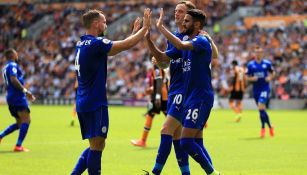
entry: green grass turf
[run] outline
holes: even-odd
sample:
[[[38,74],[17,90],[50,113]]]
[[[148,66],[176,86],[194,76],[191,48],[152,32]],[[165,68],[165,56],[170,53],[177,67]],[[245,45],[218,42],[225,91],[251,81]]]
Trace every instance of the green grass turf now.
[[[259,139],[260,124],[257,111],[244,111],[244,117],[240,123],[233,122],[233,113],[228,110],[213,110],[209,122],[209,127],[205,131],[205,144],[211,155],[215,167],[225,175],[276,175],[307,174],[307,118],[306,111],[299,111],[279,110],[269,111],[270,118],[276,129],[276,137],[272,138]],[[69,174],[83,149],[87,147],[87,141],[81,141],[79,126],[70,127],[71,115],[71,106],[31,106],[31,111],[32,122],[24,146],[32,150],[27,153],[13,153],[12,149],[16,141],[18,131],[5,138],[0,145],[0,175],[65,175]],[[130,139],[139,138],[141,134],[144,122],[142,115],[146,108],[118,107],[110,107],[110,129],[106,148],[103,154],[102,165],[102,174],[109,175],[142,175],[142,169],[150,170],[153,166],[160,138],[159,131],[164,119],[162,115],[156,117],[148,141],[149,146],[145,149],[134,147],[130,144]],[[164,175],[173,175],[180,174],[173,151],[172,152],[163,171]],[[7,106],[0,106],[0,131],[5,128],[15,120],[10,117]],[[200,166],[190,159],[192,175],[204,174]]]

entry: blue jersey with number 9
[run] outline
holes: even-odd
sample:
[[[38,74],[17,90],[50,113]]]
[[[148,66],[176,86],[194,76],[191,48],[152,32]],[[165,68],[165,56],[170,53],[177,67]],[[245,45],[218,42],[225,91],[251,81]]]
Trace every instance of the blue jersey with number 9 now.
[[[102,37],[95,37],[91,35],[86,35],[81,37],[81,41],[77,42],[76,48],[75,69],[78,81],[78,86],[76,102],[76,106],[77,112],[88,112],[93,111],[103,106],[107,106],[106,87],[107,65],[107,55],[110,50],[112,46],[112,41]]]

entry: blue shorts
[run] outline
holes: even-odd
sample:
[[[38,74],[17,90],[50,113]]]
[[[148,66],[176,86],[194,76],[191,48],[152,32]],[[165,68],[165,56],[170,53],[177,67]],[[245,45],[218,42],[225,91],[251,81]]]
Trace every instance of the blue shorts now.
[[[254,95],[254,99],[257,105],[258,105],[258,103],[264,104],[268,104],[267,103],[269,99],[270,91],[268,90],[265,90],[261,91],[261,92]]]
[[[82,137],[82,139],[86,139],[93,138],[99,136],[106,138],[108,138],[107,137],[109,126],[108,108],[107,106],[103,106],[94,111],[88,112],[78,112],[78,117],[80,125]]]
[[[212,105],[208,105],[207,103],[201,102],[196,102],[198,103],[193,103],[188,105],[185,110],[185,115],[183,127],[188,128],[198,129],[202,130],[208,119],[209,118],[212,107]]]
[[[12,116],[16,118],[16,119],[19,118],[18,113],[19,112],[26,110],[29,114],[30,112],[30,110],[28,106],[21,106],[9,105],[9,110]]]
[[[167,110],[167,115],[171,116],[178,120],[181,123],[183,123],[184,114],[183,103],[183,94],[173,94],[168,97]]]

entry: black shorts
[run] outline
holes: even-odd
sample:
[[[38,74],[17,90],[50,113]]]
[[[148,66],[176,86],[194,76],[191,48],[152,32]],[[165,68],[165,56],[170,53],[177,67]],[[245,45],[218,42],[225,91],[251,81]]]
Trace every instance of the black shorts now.
[[[152,116],[156,114],[160,114],[161,110],[166,116],[167,106],[167,101],[163,101],[162,99],[161,104],[161,106],[159,107],[156,106],[154,102],[155,101],[151,101],[148,106],[148,110],[147,114],[152,115]]]
[[[16,118],[19,118],[18,113],[18,112],[26,110],[29,114],[30,112],[30,110],[28,106],[19,106],[9,105],[9,110],[12,116]]]
[[[243,98],[243,91],[231,91],[230,98],[230,100],[242,100]]]

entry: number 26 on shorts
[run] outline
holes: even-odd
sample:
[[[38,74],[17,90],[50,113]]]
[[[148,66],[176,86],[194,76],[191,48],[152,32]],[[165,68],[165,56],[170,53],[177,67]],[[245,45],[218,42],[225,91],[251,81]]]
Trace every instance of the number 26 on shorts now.
[[[192,119],[193,121],[197,120],[198,116],[198,111],[199,111],[197,108],[193,110],[191,109],[188,110],[188,113],[186,117],[186,120],[188,120]]]

